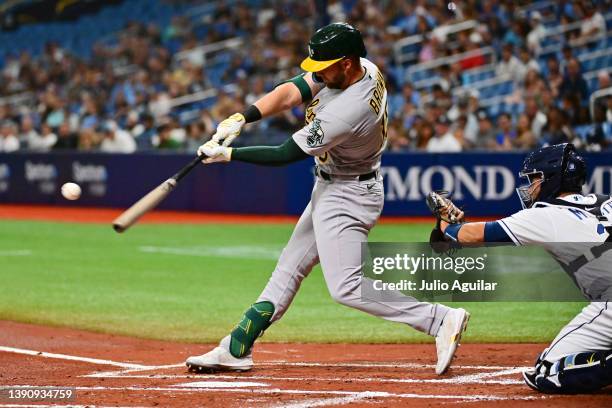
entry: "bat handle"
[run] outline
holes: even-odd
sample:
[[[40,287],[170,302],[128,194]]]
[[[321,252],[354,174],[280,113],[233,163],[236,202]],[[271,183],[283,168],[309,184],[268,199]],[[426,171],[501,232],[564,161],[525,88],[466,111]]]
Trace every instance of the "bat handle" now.
[[[202,156],[198,156],[194,159],[186,166],[179,171],[174,175],[171,178],[178,182],[197,165],[204,159],[206,158],[203,154]]]

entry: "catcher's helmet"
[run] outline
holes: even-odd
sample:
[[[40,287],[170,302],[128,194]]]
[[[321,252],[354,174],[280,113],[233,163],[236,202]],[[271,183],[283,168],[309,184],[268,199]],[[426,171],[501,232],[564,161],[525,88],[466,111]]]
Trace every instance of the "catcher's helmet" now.
[[[301,64],[301,68],[307,71],[314,72],[320,71],[330,66],[345,57],[350,56],[354,56],[365,57],[367,53],[365,47],[360,31],[349,24],[345,23],[332,23],[317,30],[311,38],[308,45],[309,49],[309,56]]]
[[[565,143],[542,148],[531,153],[525,158],[519,177],[527,179],[527,184],[516,189],[524,208],[530,208],[535,201],[551,202],[561,193],[569,192],[580,193],[586,180],[586,164],[583,158],[577,154],[573,144]],[[531,185],[537,181],[541,184],[540,191],[537,197],[532,197],[529,191]]]

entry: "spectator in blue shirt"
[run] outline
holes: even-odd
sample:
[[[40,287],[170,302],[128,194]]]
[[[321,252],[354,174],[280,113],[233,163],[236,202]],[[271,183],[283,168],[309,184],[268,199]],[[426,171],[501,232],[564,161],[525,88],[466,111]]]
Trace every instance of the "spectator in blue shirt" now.
[[[509,114],[503,113],[497,118],[497,127],[500,129],[495,138],[496,143],[495,150],[513,150],[513,142],[517,135],[516,131],[512,125],[512,120]]]
[[[576,122],[575,124],[584,123],[588,121],[588,111],[586,108],[588,104],[589,92],[588,86],[580,71],[580,65],[577,59],[573,58],[567,63],[567,72],[559,88],[559,94],[562,99],[568,101],[571,105],[572,109],[577,113]]]

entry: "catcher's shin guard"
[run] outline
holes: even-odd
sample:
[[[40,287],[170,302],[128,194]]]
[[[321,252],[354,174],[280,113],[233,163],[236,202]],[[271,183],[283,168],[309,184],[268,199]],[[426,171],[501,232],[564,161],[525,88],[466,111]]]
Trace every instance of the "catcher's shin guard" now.
[[[569,355],[560,359],[553,363],[545,361],[537,361],[535,371],[523,373],[526,384],[534,389],[546,393],[571,394],[592,392],[612,384],[612,351],[600,351],[596,352],[585,352]]]
[[[253,304],[244,314],[241,320],[231,333],[230,347],[229,350],[232,355],[237,358],[241,358],[249,353],[252,346],[255,341],[270,325],[270,321],[274,312],[274,305],[270,302],[265,301]]]

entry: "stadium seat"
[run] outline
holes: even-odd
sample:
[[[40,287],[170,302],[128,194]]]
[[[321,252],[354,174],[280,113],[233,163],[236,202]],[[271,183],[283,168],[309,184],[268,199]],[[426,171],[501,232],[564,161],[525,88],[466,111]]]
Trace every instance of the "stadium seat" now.
[[[171,18],[179,12],[188,9],[188,6],[171,6],[159,0],[130,0],[117,5],[112,4],[102,8],[97,13],[85,15],[76,21],[62,22],[46,22],[22,26],[12,32],[0,32],[0,53],[16,49],[28,51],[35,57],[43,52],[45,43],[52,41],[58,42],[62,47],[71,48],[72,52],[81,57],[88,57],[92,46],[97,40],[123,28],[128,21],[154,22],[161,26],[169,24]],[[173,44],[174,49],[180,46]],[[1,68],[4,62],[0,62]]]
[[[496,118],[499,114],[503,113],[504,109],[503,103],[497,103],[499,104],[494,104],[488,107],[487,112],[488,116],[491,118]]]
[[[469,85],[475,82],[482,81],[495,77],[495,72],[492,68],[491,70],[482,71],[480,70],[473,70],[477,72],[466,71],[462,73],[462,83],[465,87],[465,85]]]
[[[431,74],[431,70],[420,70],[412,73],[411,80],[411,82],[416,82],[429,78]]]

